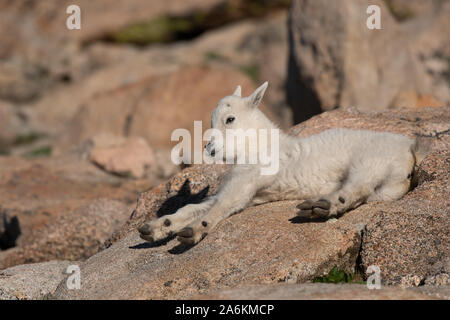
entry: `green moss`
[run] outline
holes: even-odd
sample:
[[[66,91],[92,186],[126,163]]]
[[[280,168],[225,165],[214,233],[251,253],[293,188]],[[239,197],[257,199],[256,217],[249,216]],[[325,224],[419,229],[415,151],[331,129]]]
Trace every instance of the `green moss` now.
[[[361,276],[357,274],[352,274],[354,275],[344,272],[346,271],[341,270],[336,266],[334,266],[327,275],[314,278],[313,282],[316,283],[357,283],[364,284],[365,282],[363,281]]]
[[[254,16],[259,16],[263,14],[265,9],[265,3],[261,1],[252,1],[249,3],[249,7],[248,9],[251,15]]]
[[[52,152],[52,147],[50,146],[43,146],[26,153],[24,156],[29,158],[40,157],[46,157],[51,156]]]
[[[205,60],[212,61],[225,61],[226,59],[225,57],[218,53],[214,51],[210,51],[206,53],[205,54]]]
[[[243,65],[239,66],[239,69],[244,73],[248,75],[254,82],[258,82],[260,77],[260,68],[258,64],[251,64],[249,65]]]
[[[187,32],[193,28],[191,22],[186,19],[172,19],[167,16],[160,16],[156,18],[129,26],[118,32],[109,36],[113,42],[126,43],[131,43],[139,45],[144,45],[154,43],[168,42],[173,40],[175,34],[179,32]]]
[[[33,132],[26,134],[17,136],[13,143],[14,146],[18,146],[31,144],[42,138],[44,135],[39,133]]]
[[[221,3],[211,9],[205,10],[196,10],[180,16],[163,15],[147,20],[132,24],[116,32],[106,35],[104,40],[117,43],[127,43],[142,46],[158,43],[166,43],[179,40],[187,40],[196,37],[204,32],[241,19],[252,17],[261,17],[270,13],[276,10],[289,8],[290,0],[242,0]]]
[[[393,16],[397,21],[401,22],[405,21],[414,17],[415,15],[414,11],[409,7],[407,6],[401,7],[392,0],[384,0],[388,9]]]

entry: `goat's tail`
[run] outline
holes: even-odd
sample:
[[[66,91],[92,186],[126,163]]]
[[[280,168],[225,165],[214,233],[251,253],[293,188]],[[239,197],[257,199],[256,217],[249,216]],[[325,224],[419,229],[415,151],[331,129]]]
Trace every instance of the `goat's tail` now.
[[[415,166],[418,166],[431,151],[431,140],[423,137],[419,137],[417,138],[416,138],[414,143],[412,146],[411,151],[414,156],[415,160]]]
[[[410,190],[414,189],[418,185],[419,181],[419,165],[424,159],[431,151],[431,144],[430,139],[419,137],[415,139],[414,143],[411,147],[411,152],[413,156],[414,160],[414,164],[410,176],[411,179],[410,184]]]

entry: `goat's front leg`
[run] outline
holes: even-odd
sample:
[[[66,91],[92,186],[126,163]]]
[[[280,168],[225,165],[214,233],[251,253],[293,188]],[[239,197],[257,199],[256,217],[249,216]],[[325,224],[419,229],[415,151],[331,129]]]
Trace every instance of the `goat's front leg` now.
[[[208,213],[194,221],[177,233],[178,237],[177,238],[181,243],[189,245],[194,245],[199,242],[221,221],[248,206],[258,189],[260,181],[255,181],[255,177],[251,177],[251,180],[247,179],[246,175],[241,176],[236,176],[225,183],[215,198],[215,202]]]
[[[155,219],[145,224],[138,229],[141,238],[149,242],[153,242],[161,240],[171,236],[182,230],[187,225],[206,214],[213,205],[215,200],[211,198],[198,204],[189,204],[179,209],[175,214],[171,215],[163,216],[157,219]]]

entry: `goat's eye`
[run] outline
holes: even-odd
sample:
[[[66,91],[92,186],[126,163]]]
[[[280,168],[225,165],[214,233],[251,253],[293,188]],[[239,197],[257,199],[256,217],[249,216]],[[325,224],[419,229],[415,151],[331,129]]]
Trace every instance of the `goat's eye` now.
[[[232,123],[235,119],[235,117],[231,116],[226,119],[226,124],[228,124]]]

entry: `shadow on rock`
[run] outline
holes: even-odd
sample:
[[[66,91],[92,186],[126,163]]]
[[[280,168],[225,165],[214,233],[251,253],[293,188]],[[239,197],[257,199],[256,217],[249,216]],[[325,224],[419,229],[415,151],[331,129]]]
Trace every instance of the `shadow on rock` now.
[[[137,245],[131,246],[128,248],[133,249],[147,249],[161,246],[165,245],[176,237],[174,235],[164,239],[153,242],[144,242]]]
[[[314,223],[325,222],[329,219],[325,218],[308,218],[297,216],[294,217],[288,220],[292,223],[295,224],[297,224]]]
[[[8,210],[3,210],[2,211],[0,207],[0,250],[4,250],[15,247],[17,238],[21,235],[21,230],[19,221],[16,216],[12,217],[8,214]]]
[[[173,214],[179,209],[189,204],[196,204],[201,202],[207,196],[209,189],[209,185],[196,194],[192,194],[189,178],[183,184],[177,194],[167,199],[161,206],[156,213],[157,217],[160,217],[166,215]]]

